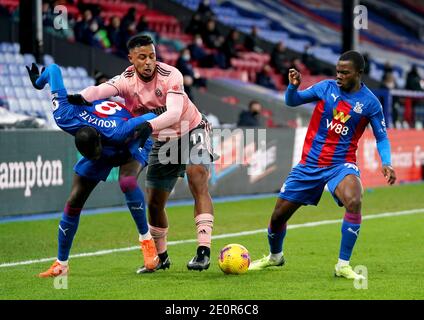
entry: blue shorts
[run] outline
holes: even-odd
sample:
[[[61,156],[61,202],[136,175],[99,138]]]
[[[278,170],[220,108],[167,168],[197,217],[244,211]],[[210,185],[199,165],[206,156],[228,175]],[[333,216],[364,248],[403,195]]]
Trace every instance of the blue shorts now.
[[[340,200],[336,197],[335,192],[336,188],[346,175],[352,174],[360,177],[360,173],[358,168],[355,164],[349,163],[345,163],[326,167],[318,167],[301,164],[299,164],[293,168],[282,187],[280,191],[279,197],[288,201],[298,203],[305,205],[317,205],[319,202],[326,184],[334,199],[339,206],[343,206]]]
[[[144,148],[138,148],[138,141],[135,146],[132,142],[128,147],[128,149],[117,149],[108,147],[104,147],[102,157],[97,160],[90,160],[84,157],[83,157],[75,164],[74,169],[75,173],[82,177],[96,181],[106,181],[113,167],[116,167],[126,163],[131,159],[131,155],[136,160],[141,163],[143,167],[147,166],[149,154],[153,143],[150,138],[146,142]]]

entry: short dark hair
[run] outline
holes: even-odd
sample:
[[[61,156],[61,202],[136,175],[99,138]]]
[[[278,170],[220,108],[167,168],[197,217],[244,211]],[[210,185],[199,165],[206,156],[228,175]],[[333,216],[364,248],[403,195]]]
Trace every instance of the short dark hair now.
[[[261,105],[259,101],[255,100],[251,100],[249,103],[248,107],[249,107],[250,110],[254,104],[258,104]]]
[[[127,44],[127,47],[128,51],[135,48],[136,47],[146,46],[152,44],[153,44],[153,39],[148,35],[138,35],[131,37]]]
[[[361,72],[364,70],[365,66],[365,61],[363,57],[359,52],[352,50],[351,50],[344,53],[340,56],[339,61],[351,61],[353,64],[356,70]]]
[[[94,157],[101,144],[101,140],[100,135],[96,129],[92,127],[86,126],[81,128],[76,132],[75,137],[75,144],[78,151],[85,157],[89,159]]]

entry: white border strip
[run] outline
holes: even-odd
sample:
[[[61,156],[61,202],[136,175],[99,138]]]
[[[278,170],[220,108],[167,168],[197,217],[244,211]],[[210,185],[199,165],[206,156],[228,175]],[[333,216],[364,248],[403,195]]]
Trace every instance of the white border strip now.
[[[124,252],[136,250],[140,250],[140,246],[133,246],[131,247],[102,250],[99,251],[70,255],[69,258],[75,258],[97,256],[105,255],[120,252]],[[424,207],[419,209],[415,209],[395,212],[389,212],[363,216],[362,219],[364,220],[407,215],[422,213],[424,213]],[[288,229],[293,229],[309,227],[314,227],[322,225],[335,224],[340,223],[342,219],[337,219],[333,220],[325,220],[300,224],[288,225]],[[267,232],[267,229],[258,229],[255,230],[233,233],[212,236],[212,239],[221,239],[242,236],[250,235]],[[46,258],[24,261],[0,264],[0,268],[8,267],[12,267],[52,261],[56,259],[56,257],[49,257],[51,258]],[[167,242],[169,246],[197,242],[197,239],[188,239],[184,240],[180,240]]]

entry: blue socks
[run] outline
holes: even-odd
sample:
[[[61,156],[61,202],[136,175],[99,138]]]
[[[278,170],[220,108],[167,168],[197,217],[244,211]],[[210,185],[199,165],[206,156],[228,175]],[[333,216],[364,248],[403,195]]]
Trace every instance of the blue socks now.
[[[139,187],[137,183],[136,177],[132,176],[129,176],[120,178],[119,182],[121,190],[125,195],[127,205],[136,224],[140,235],[146,234],[149,230],[146,215],[144,195],[142,191]]]
[[[140,235],[146,234],[149,230],[146,215],[146,208],[144,199],[144,195],[139,187],[131,191],[124,192],[127,204],[127,205],[136,224]]]
[[[351,257],[354,246],[359,234],[361,223],[361,215],[359,212],[358,214],[346,213],[343,221],[341,231],[342,235],[339,255],[339,259],[346,260],[344,261],[349,261]]]
[[[274,233],[271,229],[271,224],[268,228],[268,241],[270,248],[270,253],[273,254],[277,254],[282,252],[283,250],[283,241],[285,237],[286,233],[287,224],[285,224],[278,230],[274,230]]]
[[[58,241],[59,245],[58,246],[58,255],[57,259],[60,261],[68,261],[69,254],[75,234],[78,228],[80,216],[81,209],[70,208],[67,203],[65,211],[59,224]],[[78,213],[74,215],[67,215],[69,210],[76,212]]]

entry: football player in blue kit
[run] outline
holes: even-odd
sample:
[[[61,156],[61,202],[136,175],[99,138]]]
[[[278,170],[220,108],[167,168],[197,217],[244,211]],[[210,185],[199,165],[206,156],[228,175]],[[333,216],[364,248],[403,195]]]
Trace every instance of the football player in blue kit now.
[[[148,156],[152,146],[151,140],[140,149],[137,137],[137,129],[144,122],[156,117],[152,112],[135,118],[121,103],[111,101],[101,100],[83,104],[74,105],[68,102],[81,97],[75,96],[68,96],[59,66],[55,64],[51,64],[40,73],[36,65],[32,64],[31,68],[27,68],[33,86],[40,91],[48,83],[53,97],[53,114],[55,121],[59,128],[75,137],[75,143],[78,150],[83,156],[74,167],[75,171],[71,193],[66,203],[59,226],[58,237],[58,254],[57,259],[48,270],[39,274],[40,277],[53,277],[66,275],[69,271],[68,259],[73,240],[77,230],[81,211],[86,201],[93,190],[101,180],[105,181],[113,167],[120,166],[119,179],[119,185],[126,198],[126,202],[138,229],[141,248],[146,268],[154,269],[159,261],[155,245],[149,230],[146,217],[144,195],[137,183],[137,178],[143,167],[147,166]]]
[[[341,55],[336,66],[337,80],[324,80],[302,91],[297,91],[302,79],[300,73],[294,69],[289,70],[289,84],[285,96],[287,105],[293,107],[310,102],[316,102],[316,106],[312,115],[304,143],[301,161],[293,168],[282,187],[270,220],[268,235],[270,255],[251,263],[249,270],[261,270],[266,268],[284,265],[283,243],[286,233],[287,222],[297,209],[303,205],[317,205],[326,184],[337,204],[346,208],[341,230],[341,241],[338,261],[335,267],[335,276],[351,279],[364,279],[363,275],[357,274],[349,264],[353,249],[359,234],[361,223],[362,195],[363,191],[359,170],[356,164],[356,154],[358,142],[369,123],[372,127],[382,164],[382,173],[390,186],[396,181],[396,175],[391,163],[391,154],[382,107],[376,96],[360,81],[364,68],[364,60],[361,54],[355,51],[348,51]]]

